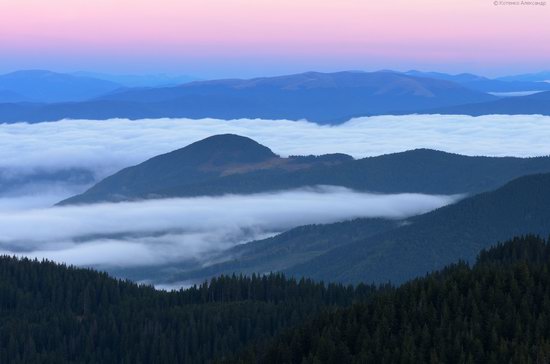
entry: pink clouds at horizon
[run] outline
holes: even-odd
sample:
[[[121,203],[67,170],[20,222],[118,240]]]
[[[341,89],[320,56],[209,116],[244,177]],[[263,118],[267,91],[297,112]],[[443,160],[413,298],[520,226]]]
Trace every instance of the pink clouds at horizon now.
[[[78,63],[88,58],[88,62],[117,58],[155,63],[162,67],[163,62],[204,63],[216,67],[216,60],[268,59],[308,64],[311,60],[332,65],[376,62],[394,64],[433,64],[448,63],[482,68],[499,67],[521,63],[535,67],[550,63],[550,6],[495,6],[492,0],[435,1],[307,0],[34,0],[0,0],[0,55],[5,59],[14,61],[42,55],[55,61],[55,57],[66,64],[68,59]]]

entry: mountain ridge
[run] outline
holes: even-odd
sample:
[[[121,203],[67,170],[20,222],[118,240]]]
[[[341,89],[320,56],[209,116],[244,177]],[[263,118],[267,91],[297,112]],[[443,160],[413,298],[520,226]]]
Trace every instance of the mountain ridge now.
[[[330,251],[301,267],[290,269],[287,273],[311,274],[317,279],[326,279],[331,278],[338,281],[356,281],[360,275],[368,281],[385,281],[402,282],[410,278],[423,275],[448,263],[460,259],[470,261],[483,249],[490,247],[482,244],[487,241],[501,241],[525,234],[537,234],[545,236],[550,234],[550,226],[546,223],[550,217],[550,173],[520,177],[493,191],[485,192],[421,215],[410,218],[405,226],[381,234],[370,241],[354,242],[347,246]],[[337,259],[345,264],[345,273],[342,265],[329,264]],[[324,272],[317,271],[318,267],[324,267]]]
[[[309,277],[317,280],[350,284],[367,282],[400,284],[405,281],[419,277],[459,260],[471,262],[481,250],[490,248],[490,244],[527,234],[550,235],[550,173],[522,176],[495,190],[472,196],[430,212],[403,220],[363,219],[323,225],[314,225],[299,227],[271,238],[250,242],[234,248],[227,252],[230,259],[200,268],[184,268],[170,277],[168,281],[201,280],[221,274],[243,273],[247,274],[279,271],[293,277]]]
[[[509,97],[493,101],[440,108],[429,110],[429,113],[444,114],[461,114],[473,116],[477,116],[494,114],[499,115],[527,115],[531,114],[550,115],[550,90],[525,96]]]
[[[51,121],[63,119],[156,118],[164,117],[197,119],[208,118],[232,119],[247,118],[306,120],[323,124],[331,124],[345,122],[349,115],[368,116],[410,110],[420,111],[425,109],[494,100],[498,97],[470,89],[452,81],[410,76],[393,72],[355,72],[345,71],[332,73],[311,72],[284,76],[258,78],[246,80],[234,79],[224,80],[196,81],[172,87],[138,88],[126,88],[113,92],[107,92],[92,99],[80,102],[45,105],[0,104],[0,122],[26,121],[30,122]]]
[[[85,76],[79,76],[43,70],[22,70],[0,75],[0,90],[5,90],[15,93],[23,98],[22,100],[13,99],[12,102],[19,101],[42,103],[71,102],[83,101],[123,87],[120,84],[106,80]]]
[[[455,74],[455,75],[437,72],[424,72],[413,70],[404,73],[406,74],[421,77],[427,77],[457,82],[462,85],[471,89],[486,92],[507,92],[530,91],[550,91],[550,83],[541,82],[539,81],[521,80],[513,78],[507,79],[498,78],[494,79],[467,73]]]
[[[293,156],[282,158],[249,138],[228,135],[208,138],[172,152],[155,157],[135,166],[129,167],[106,178],[82,194],[60,202],[61,206],[67,204],[179,197],[212,196],[227,194],[246,194],[299,188],[318,185],[329,185],[345,187],[359,191],[386,193],[464,194],[491,190],[521,175],[550,171],[550,157],[525,158],[503,157],[473,157],[425,149],[419,149],[356,160],[344,154],[335,154],[320,156]],[[219,148],[226,151],[231,143],[228,139],[246,141],[247,146],[239,153],[253,159],[240,160],[219,166],[203,158]]]

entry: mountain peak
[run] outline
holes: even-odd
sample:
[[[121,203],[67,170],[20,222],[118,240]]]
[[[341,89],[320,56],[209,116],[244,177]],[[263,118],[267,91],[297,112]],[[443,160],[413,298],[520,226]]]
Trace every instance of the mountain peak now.
[[[84,194],[60,202],[60,204],[80,203],[90,201],[117,201],[155,195],[157,191],[173,188],[177,186],[199,184],[209,180],[218,178],[229,171],[234,171],[280,158],[268,148],[247,137],[231,134],[222,134],[208,137],[182,148],[152,158],[138,165],[124,169],[98,183]]]
[[[270,149],[247,137],[231,134],[221,134],[208,137],[202,140],[196,142],[176,151],[172,152],[179,155],[184,153],[200,164],[208,164],[214,166],[218,166],[231,164],[258,163],[279,157],[274,153]]]

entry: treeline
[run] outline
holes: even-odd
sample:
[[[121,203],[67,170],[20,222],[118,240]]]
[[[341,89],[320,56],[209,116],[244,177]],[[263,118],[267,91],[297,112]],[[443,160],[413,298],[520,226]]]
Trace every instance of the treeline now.
[[[322,311],[345,306],[364,299],[377,290],[374,286],[358,286],[326,285],[305,279],[299,280],[287,279],[280,275],[244,277],[240,276],[222,276],[202,285],[176,292],[157,291],[153,288],[111,278],[105,273],[65,266],[46,261],[0,257],[0,363],[205,363],[215,357],[222,358],[235,353],[250,343],[260,343],[286,328],[294,326]]]
[[[297,281],[278,274],[266,276],[223,276],[187,290],[167,292],[111,278],[104,273],[60,265],[51,262],[7,257],[0,257],[0,363],[266,363],[298,364],[325,363],[550,363],[550,243],[534,235],[513,240],[481,253],[474,267],[461,262],[396,288],[391,287],[326,285],[305,279]]]
[[[319,363],[524,363],[550,363],[550,246],[548,241],[532,236],[512,240],[481,253],[476,264],[472,267],[464,263],[458,263],[438,272],[410,282],[398,288],[374,295],[368,302],[356,304],[351,307],[321,314],[314,319],[277,337],[266,347],[257,346],[250,348],[238,358],[230,361],[241,363],[294,363],[298,364]]]

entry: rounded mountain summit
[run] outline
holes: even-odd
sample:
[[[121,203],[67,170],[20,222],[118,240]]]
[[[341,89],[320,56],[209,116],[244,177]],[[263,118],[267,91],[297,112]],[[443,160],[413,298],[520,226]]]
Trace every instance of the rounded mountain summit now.
[[[270,149],[247,137],[231,134],[221,134],[209,137],[168,153],[156,156],[138,165],[126,168],[104,179],[83,194],[60,202],[60,205],[76,203],[84,203],[106,201],[118,201],[156,197],[156,192],[182,185],[193,185],[218,177],[233,170],[237,171],[241,168],[250,168],[250,166],[259,165],[281,159]]]
[[[222,134],[209,137],[191,144],[186,147],[177,150],[162,156],[164,159],[181,158],[180,162],[185,162],[186,164],[219,166],[235,164],[261,163],[271,159],[280,157],[268,148],[249,138],[233,134]]]

